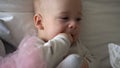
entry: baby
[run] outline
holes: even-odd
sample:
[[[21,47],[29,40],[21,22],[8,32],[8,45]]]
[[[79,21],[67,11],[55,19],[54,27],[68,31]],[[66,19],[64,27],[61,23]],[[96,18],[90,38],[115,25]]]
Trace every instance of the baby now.
[[[49,47],[48,51],[46,48],[47,53],[48,52],[45,57],[47,57],[44,59],[47,59],[47,63],[49,67],[50,68],[54,68],[56,67],[52,65],[57,65],[63,58],[64,57],[68,54],[67,52],[69,51],[70,47],[73,47],[68,45],[71,45],[77,41],[79,36],[80,27],[81,17],[82,16],[81,11],[81,1],[79,0],[34,0],[34,6],[35,10],[34,21],[35,26],[37,29],[39,38],[43,40],[46,44],[47,43],[46,47]],[[59,40],[54,40],[57,39]],[[68,41],[70,42],[65,42]],[[44,44],[43,46],[45,46]],[[65,39],[67,40],[64,40]]]
[[[81,15],[82,17],[81,10],[81,1],[79,0],[34,0],[34,10],[35,8],[34,22],[35,26],[37,29],[38,36],[29,36],[24,39],[21,43],[18,48],[14,53],[7,57],[1,59],[0,62],[0,68],[56,68],[61,61],[67,56],[72,53],[77,53],[78,48],[80,50],[81,50],[77,45],[79,35],[80,27]]]

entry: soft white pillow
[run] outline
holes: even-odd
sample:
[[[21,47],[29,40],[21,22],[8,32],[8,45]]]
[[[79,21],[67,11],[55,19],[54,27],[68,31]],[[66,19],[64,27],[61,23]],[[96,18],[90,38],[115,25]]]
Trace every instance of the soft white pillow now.
[[[110,43],[108,46],[109,50],[110,62],[113,68],[120,68],[120,45],[114,44],[115,43]]]

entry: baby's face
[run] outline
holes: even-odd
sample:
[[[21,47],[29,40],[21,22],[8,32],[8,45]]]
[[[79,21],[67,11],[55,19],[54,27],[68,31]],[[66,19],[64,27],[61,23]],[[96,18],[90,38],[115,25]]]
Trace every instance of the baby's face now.
[[[68,33],[72,35],[74,40],[77,39],[77,38],[79,34],[79,30],[81,18],[81,4],[80,0],[51,0],[51,2],[49,2],[47,6],[51,6],[48,8],[47,9],[45,16],[43,17],[44,21],[43,20],[44,32],[44,38],[43,36],[44,40],[45,40],[47,41],[51,39],[60,33]]]

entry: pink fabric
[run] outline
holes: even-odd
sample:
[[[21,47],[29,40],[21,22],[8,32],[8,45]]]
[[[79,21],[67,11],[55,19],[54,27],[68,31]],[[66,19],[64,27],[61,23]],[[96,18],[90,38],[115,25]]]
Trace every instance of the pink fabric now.
[[[22,41],[17,50],[13,53],[5,57],[0,57],[0,68],[46,68],[46,64],[43,57],[42,50],[41,48],[36,46],[35,44],[39,42],[39,39],[36,37],[31,37],[29,36],[27,37]]]

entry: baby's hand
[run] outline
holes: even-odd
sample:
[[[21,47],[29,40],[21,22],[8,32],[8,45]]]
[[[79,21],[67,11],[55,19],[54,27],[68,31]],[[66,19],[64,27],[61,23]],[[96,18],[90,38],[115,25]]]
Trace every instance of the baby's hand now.
[[[69,39],[72,44],[73,42],[73,38],[70,34],[66,33],[60,33],[60,35],[63,35]]]

